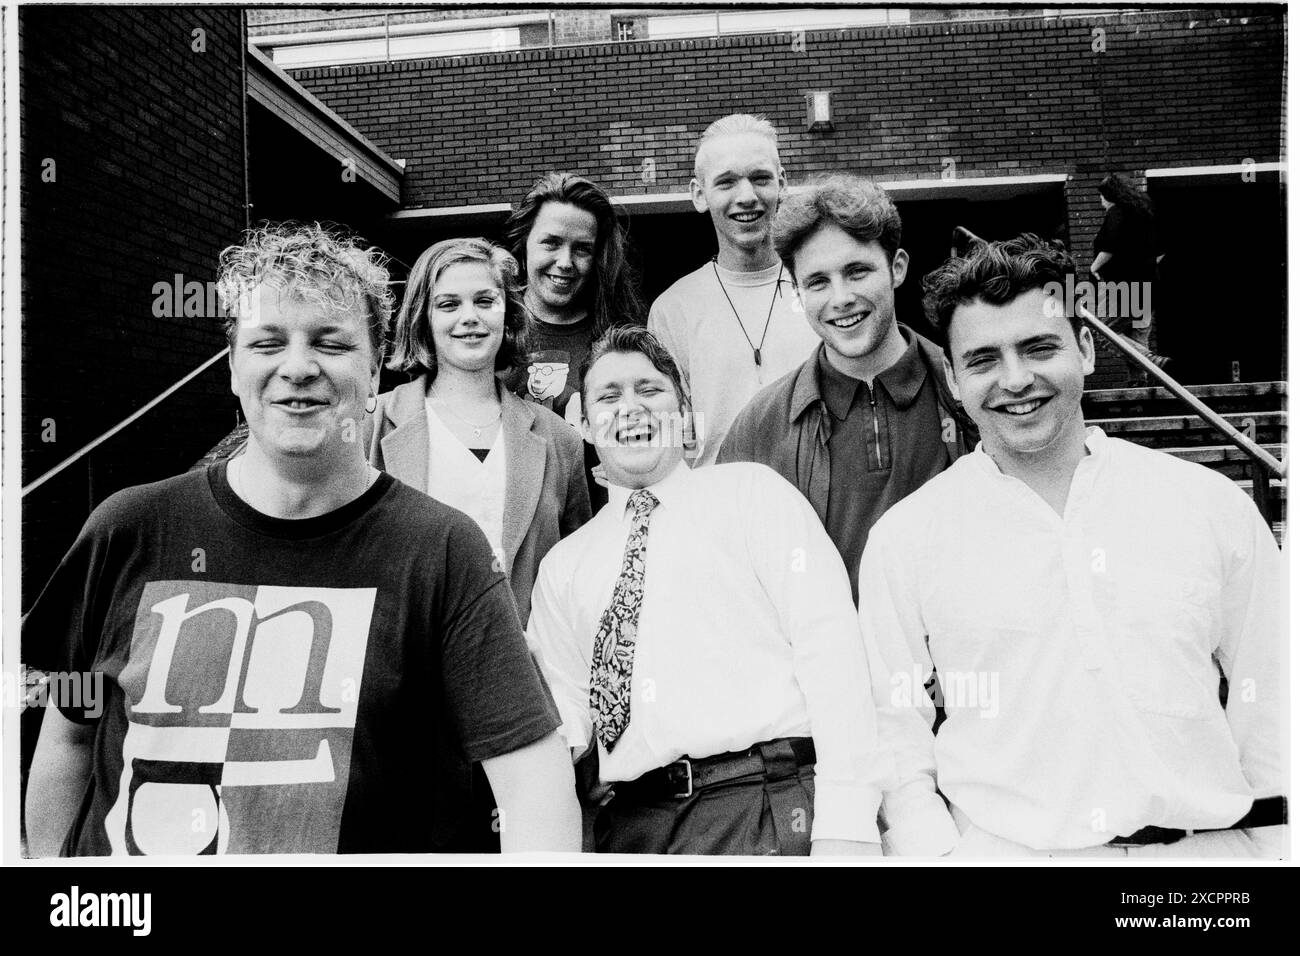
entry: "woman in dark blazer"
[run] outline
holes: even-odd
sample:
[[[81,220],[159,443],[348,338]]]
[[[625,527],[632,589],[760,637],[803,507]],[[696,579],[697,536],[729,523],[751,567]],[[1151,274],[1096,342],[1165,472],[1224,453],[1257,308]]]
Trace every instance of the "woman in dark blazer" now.
[[[509,578],[522,623],[528,620],[532,587],[540,561],[554,544],[588,520],[591,514],[584,467],[582,441],[574,429],[550,410],[516,396],[500,384],[500,376],[517,368],[527,357],[528,323],[518,288],[519,265],[505,250],[480,239],[454,239],[438,243],[422,254],[411,271],[399,315],[391,368],[417,374],[414,380],[380,396],[376,408],[365,424],[369,461],[410,485],[466,512],[481,525]]]

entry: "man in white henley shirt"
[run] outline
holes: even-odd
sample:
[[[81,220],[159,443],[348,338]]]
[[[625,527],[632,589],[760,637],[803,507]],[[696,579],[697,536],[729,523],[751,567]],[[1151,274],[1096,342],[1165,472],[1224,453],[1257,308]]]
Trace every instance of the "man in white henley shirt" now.
[[[872,666],[881,735],[894,754],[896,777],[883,799],[885,851],[898,854],[1148,856],[1285,856],[1283,739],[1285,705],[1280,553],[1249,496],[1212,470],[1086,428],[1080,405],[1084,379],[1093,369],[1092,335],[1067,314],[1058,295],[1073,264],[1058,246],[1027,235],[953,259],[926,279],[927,302],[946,337],[949,381],[982,434],[978,448],[886,513],[870,534],[860,570],[861,618]],[[933,734],[934,706],[924,688],[933,668],[947,717]],[[1228,683],[1226,709],[1219,702],[1220,668]]]

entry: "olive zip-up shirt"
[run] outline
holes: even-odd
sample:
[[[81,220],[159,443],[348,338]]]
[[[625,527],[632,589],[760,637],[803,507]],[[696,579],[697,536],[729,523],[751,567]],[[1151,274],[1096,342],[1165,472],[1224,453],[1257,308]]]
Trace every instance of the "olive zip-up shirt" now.
[[[829,362],[824,345],[818,356],[818,385],[830,416],[830,485],[825,527],[843,557],[851,582],[855,582],[869,530],[886,510],[947,467],[949,459],[942,437],[938,393],[913,337],[901,359],[870,383],[838,372]]]
[[[825,357],[825,345],[820,345],[801,368],[766,387],[742,411],[722,445],[717,461],[754,461],[769,465],[793,483],[810,501],[842,556],[857,598],[857,573],[868,533],[881,515],[975,445],[976,431],[942,381],[942,354],[936,345],[904,326],[899,326],[908,347],[902,357],[870,383],[835,372]]]

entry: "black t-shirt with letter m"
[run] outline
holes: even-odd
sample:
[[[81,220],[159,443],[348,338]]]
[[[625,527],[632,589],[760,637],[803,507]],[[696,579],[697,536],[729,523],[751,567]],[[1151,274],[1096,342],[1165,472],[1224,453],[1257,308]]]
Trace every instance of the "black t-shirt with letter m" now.
[[[470,765],[536,741],[559,725],[554,706],[528,652],[508,585],[485,538],[471,519],[383,474],[360,498],[326,515],[300,520],[273,519],[251,508],[230,490],[224,464],[118,493],[98,507],[23,623],[24,660],[52,671],[103,673],[100,699],[55,703],[73,721],[96,721],[91,778],[64,851],[65,855],[476,851],[490,844],[494,821],[471,819]]]

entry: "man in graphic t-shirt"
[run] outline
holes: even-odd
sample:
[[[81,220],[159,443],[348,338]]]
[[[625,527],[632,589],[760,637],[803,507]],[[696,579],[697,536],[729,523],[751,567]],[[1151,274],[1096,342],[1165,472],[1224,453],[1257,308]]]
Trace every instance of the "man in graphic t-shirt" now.
[[[61,674],[84,675],[82,700],[53,699],[44,716],[27,792],[27,837],[32,855],[398,852],[472,851],[498,829],[503,849],[578,849],[579,821],[569,762],[553,704],[529,656],[508,585],[485,538],[469,518],[367,466],[360,440],[361,418],[374,403],[390,302],[387,273],[374,254],[317,227],[261,229],[224,253],[220,287],[229,318],[231,384],[250,426],[247,449],[229,462],[116,494],[98,507],[24,621],[24,659]],[[495,820],[473,820],[467,791],[473,762],[482,762],[501,807]],[[303,276],[330,276],[329,285],[314,285]]]

